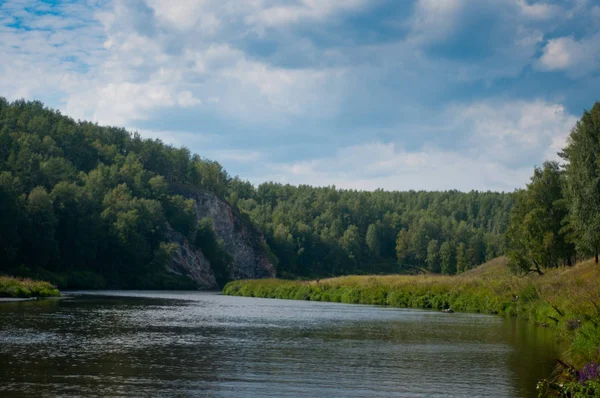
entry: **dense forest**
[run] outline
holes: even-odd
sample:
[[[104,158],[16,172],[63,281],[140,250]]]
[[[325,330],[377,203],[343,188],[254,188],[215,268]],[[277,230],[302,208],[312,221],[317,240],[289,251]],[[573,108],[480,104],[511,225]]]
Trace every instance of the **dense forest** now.
[[[504,253],[504,232],[508,229],[513,194],[482,192],[367,192],[265,183],[257,187],[228,174],[217,162],[204,159],[185,148],[176,148],[122,129],[73,120],[37,101],[9,101],[0,99],[0,273],[40,277],[67,287],[189,287],[189,280],[164,272],[172,247],[165,239],[166,230],[173,227],[212,256],[211,263],[226,263],[227,253],[223,253],[206,224],[197,222],[192,201],[182,192],[207,191],[230,203],[232,207],[262,232],[277,261],[278,275],[286,277],[315,277],[356,273],[385,273],[417,268],[448,274],[458,273]]]
[[[506,230],[510,211],[513,201],[511,195],[486,192],[387,192],[379,190],[372,192],[337,190],[333,187],[319,188],[266,183],[259,186],[249,199],[239,200],[237,204],[241,211],[249,213],[252,220],[266,235],[269,245],[279,258],[279,271],[281,275],[303,275],[308,276],[398,272],[415,267],[446,274],[461,272],[502,254],[504,246],[502,234]]]
[[[565,265],[570,266],[579,259],[593,256],[597,264],[600,250],[600,103],[596,102],[590,111],[585,111],[569,135],[566,146],[559,155],[564,160],[564,164],[552,161],[545,162],[542,167],[536,168],[530,182],[525,189],[515,192],[515,205],[512,211],[508,230],[506,234],[507,252],[511,267],[517,272],[543,274],[545,269],[554,268]]]

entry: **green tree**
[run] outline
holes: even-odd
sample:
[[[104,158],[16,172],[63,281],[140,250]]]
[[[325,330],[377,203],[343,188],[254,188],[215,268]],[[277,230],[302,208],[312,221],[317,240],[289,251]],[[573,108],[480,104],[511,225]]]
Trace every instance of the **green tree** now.
[[[434,273],[441,273],[440,250],[437,240],[431,240],[428,245],[427,252],[427,262],[429,270]]]
[[[582,117],[568,137],[567,144],[561,155],[567,162],[565,167],[566,179],[566,195],[569,205],[569,225],[573,234],[573,238],[580,252],[594,255],[596,264],[598,262],[600,247],[600,196],[600,103],[596,102],[590,111],[585,111]]]
[[[398,263],[402,265],[404,263],[409,259],[411,255],[410,246],[410,236],[407,230],[403,228],[399,232],[397,236],[396,243],[396,251]]]
[[[199,221],[196,233],[194,244],[201,249],[209,261],[217,282],[220,286],[224,286],[231,278],[231,272],[232,258],[223,248],[223,244],[218,240],[213,227],[213,222],[211,218],[205,217]]]
[[[22,221],[23,213],[19,198],[19,192],[18,181],[15,180],[10,172],[0,172],[0,242],[2,242],[0,246],[0,270],[5,270],[10,266],[14,266],[17,255],[21,246],[21,233],[20,226]]]
[[[52,199],[46,190],[42,187],[36,187],[30,193],[27,198],[27,207],[28,229],[25,238],[25,257],[29,259],[29,264],[42,267],[48,266],[58,260],[58,249],[55,234],[56,220],[53,209]]]
[[[367,246],[371,252],[379,257],[381,249],[380,242],[378,234],[377,226],[374,224],[370,224],[368,228],[366,233],[365,240]]]
[[[467,255],[466,245],[464,243],[460,243],[457,248],[456,251],[456,273],[458,274],[464,272],[469,269],[469,263]]]
[[[571,263],[574,252],[574,246],[565,239],[563,224],[569,214],[563,195],[563,175],[557,162],[545,162],[542,168],[535,168],[531,181],[525,190],[520,190],[515,194],[516,202],[511,214],[510,223],[506,235],[508,246],[509,265],[516,271],[521,273],[536,272],[542,275],[543,269]]]
[[[180,195],[175,195],[167,198],[163,203],[166,217],[169,223],[175,230],[180,232],[187,237],[191,237],[195,231],[196,223],[195,201],[191,199],[186,199]]]
[[[341,239],[341,246],[346,252],[350,258],[356,261],[360,258],[360,250],[361,246],[360,237],[358,229],[355,225],[350,225],[346,230],[343,235]]]
[[[447,275],[451,275],[456,273],[456,261],[454,249],[453,245],[447,241],[441,244],[440,249],[440,254],[441,270],[442,274]]]

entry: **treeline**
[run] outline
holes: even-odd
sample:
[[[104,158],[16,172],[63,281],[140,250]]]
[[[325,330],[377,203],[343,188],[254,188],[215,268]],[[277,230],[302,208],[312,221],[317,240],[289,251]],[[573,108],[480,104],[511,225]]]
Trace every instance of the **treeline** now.
[[[229,176],[219,163],[202,158],[185,148],[176,148],[116,127],[103,127],[93,123],[76,121],[44,106],[38,101],[8,101],[0,99],[0,273],[48,279],[63,287],[112,287],[132,288],[189,287],[190,282],[163,271],[173,248],[165,237],[171,227],[207,252],[220,283],[225,282],[231,259],[221,248],[205,222],[198,225],[192,200],[181,194],[200,190],[209,191],[230,204],[264,233],[268,244],[278,259],[278,275],[315,277],[356,273],[387,273],[415,267],[448,274],[464,271],[504,252],[504,238],[513,202],[512,194],[484,192],[366,192],[265,183],[256,188],[248,182]]]
[[[238,200],[238,205],[266,235],[269,245],[279,259],[279,275],[324,276],[372,273],[389,273],[422,267],[436,273],[453,274],[466,270],[503,254],[504,246],[503,234],[507,227],[513,200],[511,195],[491,192],[399,192],[338,190],[334,187],[318,188],[307,186],[295,186],[266,183],[259,186],[248,199]]]
[[[516,271],[522,273],[534,272],[540,274],[546,269],[553,268],[563,265],[572,265],[576,260],[593,256],[597,264],[600,250],[600,103],[596,102],[590,111],[585,111],[569,135],[566,146],[559,155],[564,161],[563,165],[553,161],[545,162],[542,167],[536,168],[530,182],[525,189],[517,191],[515,195],[515,205],[511,215],[509,227],[506,234],[508,249],[509,265]]]

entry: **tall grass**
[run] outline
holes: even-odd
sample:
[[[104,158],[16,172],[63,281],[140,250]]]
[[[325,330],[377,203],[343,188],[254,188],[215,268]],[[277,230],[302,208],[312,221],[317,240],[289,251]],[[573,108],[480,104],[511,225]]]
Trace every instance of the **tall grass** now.
[[[559,336],[570,343],[566,357],[578,366],[600,359],[600,267],[589,261],[580,263],[573,267],[551,270],[542,276],[532,275],[521,277],[510,274],[504,258],[498,258],[477,268],[457,276],[422,275],[350,276],[314,281],[295,281],[271,279],[234,281],[225,286],[223,293],[229,295],[255,297],[352,303],[441,310],[450,308],[455,311],[507,315],[529,320],[543,327],[553,328]]]
[[[4,276],[0,276],[0,297],[20,298],[39,297],[55,297],[60,295],[60,294],[57,288],[48,282]]]

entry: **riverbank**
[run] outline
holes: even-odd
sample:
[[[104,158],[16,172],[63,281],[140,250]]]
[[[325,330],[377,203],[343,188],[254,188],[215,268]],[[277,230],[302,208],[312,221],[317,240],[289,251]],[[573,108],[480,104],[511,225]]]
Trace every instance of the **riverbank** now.
[[[0,298],[20,299],[24,299],[38,297],[57,297],[61,295],[57,288],[48,282],[28,279],[4,276],[0,276]]]
[[[568,343],[568,350],[564,357],[578,369],[600,360],[600,267],[591,261],[582,262],[572,267],[550,270],[541,276],[532,274],[522,278],[511,274],[504,258],[499,258],[458,276],[422,275],[414,276],[398,275],[376,276],[348,276],[309,282],[272,279],[232,281],[224,287],[223,293],[229,295],[270,298],[338,302],[353,304],[385,305],[395,307],[443,310],[450,308],[454,311],[504,315],[528,320],[542,327],[552,328],[560,338]]]

